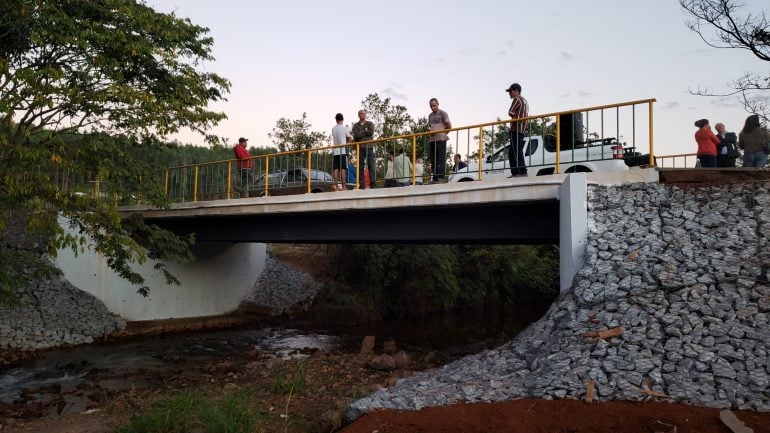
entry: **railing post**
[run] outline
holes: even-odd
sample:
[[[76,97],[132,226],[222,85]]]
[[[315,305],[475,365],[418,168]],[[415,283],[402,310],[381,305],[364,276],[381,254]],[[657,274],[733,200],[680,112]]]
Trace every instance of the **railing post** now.
[[[478,153],[479,157],[478,165],[478,180],[480,181],[484,179],[482,177],[483,175],[482,165],[483,161],[483,127],[479,127],[479,151]]]
[[[649,136],[649,146],[650,150],[649,157],[649,163],[650,167],[654,167],[655,165],[654,151],[653,128],[653,105],[654,101],[648,101],[649,132],[648,130]]]
[[[231,184],[232,180],[231,176],[232,172],[232,163],[229,159],[227,162],[226,190],[226,199],[231,199]]]
[[[416,135],[412,135],[412,140],[412,185],[416,185]]]
[[[164,184],[164,188],[165,194],[167,199],[169,199],[169,169],[166,169],[165,172]]]
[[[354,178],[356,179],[355,188],[353,189],[358,190],[359,188],[359,184],[363,182],[363,179],[358,179],[359,175],[361,171],[359,168],[359,164],[361,163],[360,159],[361,161],[362,156],[360,152],[360,144],[356,142],[356,153],[355,174]]]
[[[269,194],[269,183],[270,179],[269,174],[269,155],[265,155],[265,174],[264,172],[265,179],[265,196],[267,197]]]
[[[194,179],[193,192],[193,202],[197,202],[198,181],[199,171],[199,166],[195,165]]]
[[[94,176],[94,180],[92,183],[91,194],[92,198],[96,199],[98,198],[99,190],[99,185],[100,181],[98,176]]]
[[[560,133],[561,135],[560,127],[559,114],[556,117],[556,160],[555,173],[558,174],[560,173]]]
[[[307,168],[308,172],[307,181],[307,193],[311,193],[311,187],[312,177],[311,166],[312,160],[311,155],[312,149],[308,149],[306,150],[307,154]],[[335,191],[337,190],[337,186],[335,182]],[[345,180],[342,182],[346,182],[346,178]],[[342,171],[341,169],[340,172]]]

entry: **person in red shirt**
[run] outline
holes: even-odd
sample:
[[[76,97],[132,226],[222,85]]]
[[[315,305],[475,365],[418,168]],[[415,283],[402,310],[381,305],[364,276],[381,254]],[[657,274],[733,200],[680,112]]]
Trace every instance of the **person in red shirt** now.
[[[712,132],[708,119],[701,119],[695,122],[695,125],[698,129],[695,134],[695,139],[698,145],[697,156],[701,167],[717,167],[717,147],[719,144],[719,138]]]
[[[238,184],[237,186],[242,197],[249,197],[249,192],[254,161],[247,149],[248,139],[241,137],[238,144],[234,149],[237,161],[236,160],[236,165],[239,175]]]

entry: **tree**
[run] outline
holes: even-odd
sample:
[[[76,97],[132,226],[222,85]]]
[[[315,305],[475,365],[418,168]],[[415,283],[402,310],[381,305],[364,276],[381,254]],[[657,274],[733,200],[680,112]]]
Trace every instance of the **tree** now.
[[[312,126],[307,120],[307,114],[303,111],[301,119],[292,120],[282,117],[276,121],[276,125],[268,135],[281,152],[299,150],[309,149],[315,146],[322,146],[330,143],[330,137],[323,132],[311,131]]]
[[[375,126],[375,137],[389,137],[407,134],[414,131],[410,131],[413,121],[411,116],[407,112],[407,107],[392,104],[390,98],[383,99],[376,93],[368,95],[361,103],[363,109],[367,111],[367,119],[372,121]]]
[[[483,138],[484,154],[489,155],[500,149],[510,145],[510,123],[501,123],[485,130]],[[536,118],[528,121],[526,135],[539,135],[543,136],[550,135],[555,135],[556,130],[554,121],[549,123],[547,119],[540,119]],[[467,156],[471,160],[478,159],[478,149]],[[479,136],[477,135],[473,137],[477,143]],[[502,119],[498,118],[495,120],[499,121]]]
[[[212,42],[207,29],[170,14],[160,14],[139,0],[6,0],[0,8],[0,195],[0,231],[12,210],[24,210],[29,217],[28,227],[50,236],[49,252],[54,255],[57,248],[68,247],[78,251],[87,235],[94,241],[96,250],[106,256],[108,265],[120,275],[138,286],[141,293],[148,293],[143,278],[132,269],[132,263],[154,258],[161,261],[156,268],[164,272],[168,281],[176,281],[162,262],[167,259],[189,260],[192,238],[180,239],[135,217],[121,220],[112,202],[115,197],[138,197],[155,206],[167,206],[163,190],[147,164],[136,159],[133,150],[184,128],[204,134],[226,116],[206,108],[209,102],[219,100],[229,91],[230,83],[219,75],[198,70],[202,62],[212,60]],[[23,274],[10,263],[0,264],[0,290],[8,291],[12,284],[18,284]],[[76,235],[66,235],[57,222],[58,214],[67,217]]]
[[[423,317],[455,312],[465,309],[481,309],[485,305],[514,305],[519,303],[551,301],[559,292],[558,250],[555,246],[501,245],[391,245],[356,244],[335,246],[329,253],[335,266],[334,273],[338,298],[350,297],[368,304],[389,317]]]
[[[754,13],[743,13],[744,5],[736,0],[680,0],[680,5],[690,17],[686,24],[692,31],[698,34],[707,45],[716,48],[729,48],[747,50],[761,60],[770,62],[770,24],[764,12]],[[767,121],[769,113],[767,91],[770,90],[770,74],[766,75],[746,72],[741,76],[735,79],[730,84],[731,91],[721,94],[717,94],[701,89],[691,93],[707,96],[727,96],[738,95],[747,112],[761,114]]]

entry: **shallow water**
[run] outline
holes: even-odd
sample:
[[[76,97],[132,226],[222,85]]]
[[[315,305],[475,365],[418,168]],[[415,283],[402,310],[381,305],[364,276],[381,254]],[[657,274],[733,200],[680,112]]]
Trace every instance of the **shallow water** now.
[[[481,351],[507,341],[543,313],[538,307],[521,312],[503,311],[444,317],[431,320],[386,322],[344,325],[294,320],[285,327],[280,326],[178,334],[130,341],[118,341],[51,350],[22,366],[0,371],[0,404],[10,404],[16,407],[39,407],[38,415],[58,416],[85,411],[89,406],[116,391],[162,387],[165,377],[187,377],[197,380],[207,373],[207,368],[247,354],[261,359],[274,357],[286,359],[304,357],[315,351],[329,352],[339,349],[357,351],[364,335],[376,336],[376,350],[381,350],[383,340],[394,339],[399,347],[413,353],[438,352],[449,359]]]
[[[92,373],[108,373],[113,376],[124,376],[138,370],[161,369],[172,367],[180,368],[181,363],[197,366],[214,361],[229,355],[256,350],[261,354],[286,358],[306,356],[305,352],[314,350],[329,351],[339,347],[341,339],[333,336],[282,328],[264,328],[260,329],[245,329],[180,335],[137,341],[85,345],[49,351],[29,364],[0,372],[0,402],[10,403],[19,398],[23,390],[51,389],[60,386],[62,390],[74,389]],[[118,382],[109,388],[123,388]],[[129,376],[123,382],[130,382]]]

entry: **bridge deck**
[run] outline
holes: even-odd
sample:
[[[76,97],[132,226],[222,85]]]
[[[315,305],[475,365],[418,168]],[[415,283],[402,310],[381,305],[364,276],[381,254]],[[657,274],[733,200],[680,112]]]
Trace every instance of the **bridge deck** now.
[[[558,191],[567,174],[526,178],[500,179],[481,182],[470,182],[273,197],[266,197],[174,204],[170,209],[162,210],[135,206],[121,209],[122,213],[141,212],[149,222],[181,234],[195,233],[199,241],[248,242],[327,243],[355,242],[415,243],[557,243],[559,230]],[[655,170],[635,170],[621,173],[588,173],[589,182],[608,184],[650,180]]]

